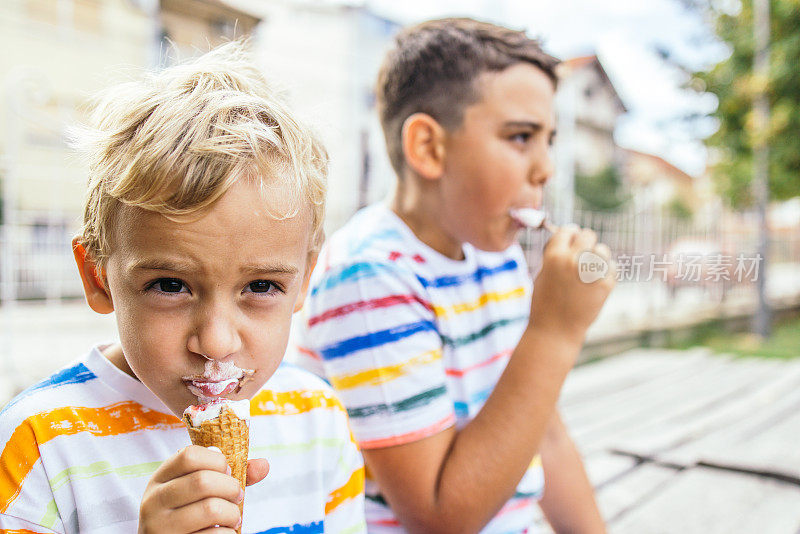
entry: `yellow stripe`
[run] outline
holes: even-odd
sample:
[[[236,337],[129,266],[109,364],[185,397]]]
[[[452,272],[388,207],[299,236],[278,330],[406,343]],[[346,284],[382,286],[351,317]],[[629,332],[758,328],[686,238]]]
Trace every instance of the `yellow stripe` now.
[[[537,454],[532,460],[528,467],[529,469],[533,468],[540,467],[542,466],[542,462],[541,455]]]
[[[352,473],[350,479],[341,487],[334,491],[328,496],[328,500],[325,507],[325,514],[328,514],[335,509],[345,501],[355,497],[363,493],[364,489],[364,468],[362,467]]]
[[[480,298],[472,302],[457,304],[449,307],[433,306],[433,309],[437,317],[445,317],[450,314],[457,314],[474,311],[486,305],[491,302],[499,302],[510,299],[524,297],[525,293],[525,288],[521,286],[506,292],[491,292],[483,294]]]
[[[0,512],[5,512],[17,496],[24,480],[40,457],[39,447],[54,438],[60,436],[88,432],[96,436],[112,436],[137,431],[181,427],[182,423],[174,416],[147,409],[137,403],[125,402],[100,408],[77,407],[64,407],[34,415],[26,419],[17,427],[0,455]]]
[[[441,359],[441,349],[434,349],[403,362],[388,366],[368,370],[356,373],[350,374],[337,375],[330,377],[331,384],[338,389],[349,389],[364,385],[368,385],[373,386],[382,384],[406,374],[408,368],[410,367],[430,364]]]
[[[335,396],[325,391],[319,390],[280,392],[265,390],[257,394],[251,401],[251,416],[270,415],[293,415],[307,412],[319,408],[331,408],[345,411],[341,401]]]

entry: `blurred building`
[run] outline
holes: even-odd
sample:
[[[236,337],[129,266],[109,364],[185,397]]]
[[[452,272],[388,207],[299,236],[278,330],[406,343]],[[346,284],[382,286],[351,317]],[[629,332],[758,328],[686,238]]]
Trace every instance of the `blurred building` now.
[[[633,196],[633,200],[636,205],[644,207],[648,206],[661,207],[671,205],[679,205],[683,206],[692,213],[698,210],[703,199],[698,193],[695,184],[695,178],[658,156],[630,149],[622,149],[622,173]]]
[[[567,113],[574,122],[573,130],[570,141],[573,146],[575,173],[586,175],[594,175],[609,166],[620,164],[621,152],[614,140],[614,132],[618,120],[627,110],[597,56],[593,55],[568,59],[559,64],[559,94],[557,100],[558,113]]]
[[[80,222],[81,206],[85,188],[85,172],[67,143],[67,128],[80,121],[88,96],[104,87],[127,78],[143,68],[156,67],[168,60],[167,43],[173,43],[180,55],[191,55],[229,38],[251,32],[260,18],[218,0],[4,0],[0,4],[0,78],[2,85],[0,112],[0,172],[2,211],[0,242],[0,299],[34,298],[80,291],[69,256],[69,241]]]
[[[394,176],[385,153],[383,137],[374,109],[374,83],[383,55],[400,25],[373,12],[366,7],[306,0],[237,0],[235,4],[261,16],[263,21],[257,31],[257,47],[265,74],[285,88],[296,111],[317,127],[331,156],[326,223],[326,231],[331,232],[343,224],[357,209],[386,195],[394,182]]]

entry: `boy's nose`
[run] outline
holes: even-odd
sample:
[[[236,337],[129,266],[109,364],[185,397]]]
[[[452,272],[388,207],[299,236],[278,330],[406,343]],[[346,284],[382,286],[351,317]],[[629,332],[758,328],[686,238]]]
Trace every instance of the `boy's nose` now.
[[[199,313],[193,331],[188,340],[187,347],[189,351],[206,357],[210,359],[222,359],[241,350],[241,339],[234,319],[220,310],[206,310]]]
[[[550,150],[546,150],[542,156],[536,160],[530,171],[530,181],[533,185],[538,186],[544,185],[552,176],[555,171],[554,163]]]

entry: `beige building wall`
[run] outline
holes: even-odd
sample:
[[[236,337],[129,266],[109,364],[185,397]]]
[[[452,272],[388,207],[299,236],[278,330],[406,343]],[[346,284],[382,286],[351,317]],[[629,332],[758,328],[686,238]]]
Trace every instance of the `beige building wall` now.
[[[19,212],[18,222],[62,221],[74,226],[82,201],[85,174],[66,143],[65,127],[80,118],[79,105],[85,102],[87,95],[124,76],[123,66],[146,66],[153,37],[152,24],[146,15],[128,0],[3,0],[0,4],[0,48],[5,51],[0,57],[0,78],[2,85],[0,112],[0,152],[3,157],[2,175],[16,183],[8,189],[17,193],[8,205],[15,205]]]

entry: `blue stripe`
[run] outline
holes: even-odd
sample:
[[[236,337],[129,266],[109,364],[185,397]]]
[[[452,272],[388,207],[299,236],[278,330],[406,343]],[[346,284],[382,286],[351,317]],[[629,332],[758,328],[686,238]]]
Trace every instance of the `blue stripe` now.
[[[353,248],[348,251],[350,256],[356,256],[361,253],[369,247],[375,242],[381,240],[401,240],[402,238],[401,234],[395,229],[386,229],[386,230],[373,234],[367,237],[359,243],[355,243]]]
[[[55,388],[65,385],[83,383],[98,377],[81,362],[71,367],[59,371],[47,378],[23,391],[4,407],[1,414],[20,401],[38,391]]]
[[[318,534],[324,532],[324,526],[322,521],[318,521],[305,525],[297,524],[286,527],[276,527],[257,533],[258,534]]]
[[[434,322],[424,320],[418,322],[401,325],[393,328],[358,336],[340,341],[323,348],[319,351],[323,359],[328,360],[341,357],[357,351],[375,347],[396,341],[411,336],[420,332],[431,331],[437,331]]]
[[[469,413],[469,406],[472,405],[485,403],[489,396],[493,390],[494,386],[492,386],[482,391],[476,392],[471,395],[468,402],[458,401],[454,401],[454,410],[457,417],[467,417]]]
[[[322,283],[312,288],[311,295],[315,296],[321,291],[326,291],[340,284],[369,278],[384,274],[398,275],[398,268],[388,264],[372,262],[359,262],[348,266],[336,275],[326,277]],[[455,286],[470,282],[479,283],[485,278],[505,272],[516,270],[520,266],[516,260],[511,259],[500,265],[491,268],[480,267],[471,273],[461,275],[440,277],[430,280],[417,275],[415,276],[424,288],[433,287],[438,288]]]
[[[325,291],[345,282],[355,281],[376,276],[381,273],[390,273],[395,274],[398,270],[384,263],[366,262],[360,262],[350,265],[334,276],[326,277],[322,283],[314,287],[311,292],[312,297],[320,291]]]
[[[489,268],[485,267],[480,267],[472,273],[461,275],[440,277],[432,280],[428,280],[419,276],[416,277],[424,287],[435,287],[437,288],[455,286],[468,282],[480,283],[485,278],[500,273],[514,270],[518,268],[518,264],[516,260],[511,259],[498,266]]]

